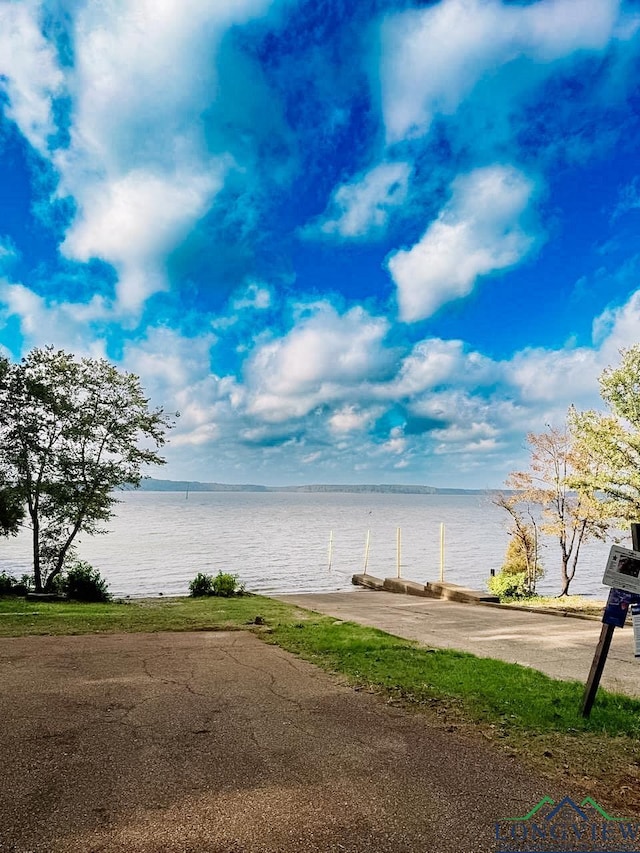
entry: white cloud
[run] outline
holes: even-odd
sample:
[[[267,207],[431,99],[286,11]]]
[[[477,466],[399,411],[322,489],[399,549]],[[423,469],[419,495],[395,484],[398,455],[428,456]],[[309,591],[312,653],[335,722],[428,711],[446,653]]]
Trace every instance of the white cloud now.
[[[390,257],[388,267],[397,286],[401,320],[411,322],[428,317],[449,300],[469,295],[478,277],[510,268],[524,258],[536,242],[536,236],[525,229],[528,208],[534,193],[534,183],[522,173],[512,167],[496,165],[476,170],[456,179],[452,186],[452,197],[418,243],[410,249],[397,252]]]
[[[372,381],[389,371],[393,358],[393,353],[382,345],[389,326],[386,319],[372,316],[359,306],[341,315],[327,303],[320,303],[284,337],[264,344],[250,357],[246,370],[246,377],[251,399],[248,410],[254,415],[276,422],[305,415],[318,405],[343,399],[355,385]]]
[[[205,466],[208,455],[238,455],[238,440],[259,449],[299,436],[289,452],[312,454],[321,446],[323,463],[340,458],[347,465],[367,456],[384,467],[386,458],[456,454],[496,453],[496,463],[513,456],[527,430],[543,430],[546,423],[561,423],[570,402],[586,407],[598,404],[597,376],[604,366],[617,360],[617,347],[630,342],[628,336],[640,320],[639,293],[608,318],[608,331],[597,348],[520,351],[509,361],[498,362],[465,347],[461,342],[430,339],[418,342],[402,359],[385,345],[387,321],[356,308],[341,315],[325,303],[314,304],[285,337],[261,344],[247,361],[244,385],[230,375],[218,375],[210,369],[218,339],[212,332],[189,337],[161,326],[149,329],[144,339],[126,344],[120,365],[140,376],[153,404],[182,413],[170,435],[169,458],[191,466],[189,453],[201,449]],[[98,296],[89,303],[49,303],[26,287],[4,281],[0,286],[0,317],[18,316],[26,347],[51,343],[86,355],[103,356],[106,344],[91,324],[108,321],[109,313]],[[407,422],[381,431],[386,413],[402,411]]]
[[[490,443],[496,444],[495,438],[498,433],[497,427],[484,421],[472,420],[452,424],[446,428],[434,430],[432,436],[437,442],[447,442],[444,446],[459,443],[466,449],[471,445],[488,447]]]
[[[243,292],[233,299],[231,303],[232,309],[238,311],[248,309],[265,310],[271,307],[273,300],[271,290],[266,286],[258,282],[250,282],[246,287]]]
[[[239,413],[237,405],[243,396],[233,377],[216,375],[210,368],[212,349],[218,340],[214,334],[208,333],[192,336],[185,336],[174,330],[161,327],[152,327],[143,340],[129,343],[124,350],[122,366],[141,377],[145,390],[155,405],[161,405],[169,414],[179,412],[179,417],[175,418],[175,427],[169,435],[171,454],[174,459],[187,460],[187,465],[195,448],[201,448],[209,454],[215,443],[230,437],[237,438]]]
[[[597,378],[602,369],[601,354],[596,350],[588,348],[578,348],[556,351],[541,349],[527,349],[517,354],[507,367],[505,378],[518,388],[520,400],[527,405],[544,404],[549,405],[561,400],[565,411],[570,402],[580,406],[584,400],[591,401],[597,392]]]
[[[616,361],[619,350],[637,344],[640,338],[640,290],[638,290],[621,306],[609,308],[593,321],[593,339],[595,344],[599,346],[601,351],[610,362]]]
[[[537,73],[530,78],[536,83],[543,66],[579,51],[602,51],[616,34],[628,37],[628,28],[621,26],[619,0],[545,0],[527,5],[507,5],[496,0],[443,0],[424,9],[405,11],[384,19],[381,32],[382,52],[380,75],[382,106],[388,142],[425,135],[437,115],[452,116],[484,76],[489,77],[519,57],[525,57],[535,64]]]
[[[126,343],[119,366],[140,376],[146,393],[154,406],[162,406],[168,413],[181,412],[170,435],[171,446],[177,448],[209,445],[223,434],[236,435],[237,408],[243,394],[232,377],[218,376],[211,372],[211,352],[218,338],[211,332],[190,337],[164,327],[150,327],[142,340]],[[96,295],[87,303],[48,301],[25,286],[0,279],[0,330],[3,320],[12,317],[19,320],[25,351],[35,346],[53,345],[82,356],[107,357],[106,340],[114,319],[110,309],[102,297]]]
[[[47,151],[49,137],[56,131],[52,106],[53,99],[62,92],[64,80],[58,64],[55,51],[43,36],[38,23],[40,4],[29,0],[25,2],[5,2],[0,4],[0,91],[4,90],[8,99],[5,114],[15,122],[23,135],[35,149],[42,153]]]
[[[618,348],[636,342],[640,319],[640,291],[624,305],[605,313],[596,324],[599,336],[593,346],[522,350],[504,362],[492,359],[454,340],[424,339],[403,353],[388,347],[386,319],[357,308],[341,313],[327,303],[298,306],[296,323],[284,337],[261,341],[246,362],[244,382],[215,369],[217,348],[223,343],[211,332],[188,337],[165,327],[150,328],[144,339],[127,343],[119,365],[138,374],[153,404],[182,413],[169,435],[167,476],[195,479],[296,480],[303,464],[314,464],[314,478],[349,478],[349,471],[368,469],[376,475],[409,467],[413,476],[463,485],[469,475],[480,486],[498,485],[508,472],[526,464],[524,434],[544,430],[547,424],[562,424],[569,402],[584,408],[599,405],[597,378],[604,366],[618,362]],[[0,281],[0,321],[17,316],[26,347],[49,343],[87,355],[104,356],[110,312],[99,296],[87,303],[50,303],[24,285]]]
[[[393,394],[411,397],[424,392],[452,382],[468,387],[477,387],[495,382],[497,377],[495,362],[477,352],[465,352],[463,342],[458,340],[427,339],[417,343],[409,354],[403,360],[393,384]]]
[[[96,295],[87,303],[50,302],[22,284],[0,279],[0,318],[17,317],[20,324],[20,330],[25,342],[26,347],[41,346],[49,344],[62,348],[70,349],[77,354],[103,358],[105,354],[105,344],[91,324],[99,325],[108,317],[108,309],[102,297]]]
[[[194,337],[182,336],[179,332],[163,327],[151,327],[143,340],[128,344],[124,349],[123,363],[131,372],[144,376],[152,391],[170,388],[173,393],[189,387],[210,375],[210,351],[216,340],[215,334],[207,334]]]
[[[345,405],[334,412],[329,418],[328,422],[330,430],[336,434],[345,434],[363,430],[370,426],[373,418],[373,412],[365,410],[364,411],[353,405]],[[378,409],[378,414],[382,413],[382,409]]]
[[[78,153],[87,152],[110,172],[149,162],[168,166],[202,150],[202,123],[193,117],[216,97],[216,49],[229,26],[243,23],[268,9],[269,0],[222,0],[213,4],[207,0],[106,0],[100,4],[88,3],[79,11],[75,22],[74,123],[72,141]]]
[[[403,204],[406,199],[411,168],[407,162],[386,162],[380,164],[356,179],[340,186],[333,193],[328,210],[323,217],[306,228],[303,232],[308,236],[329,236],[333,235],[346,239],[364,238],[383,230],[393,209]]]
[[[206,211],[211,200],[222,184],[222,170],[219,163],[212,165],[209,173],[178,173],[168,176],[161,176],[141,170],[132,171],[119,178],[84,187],[81,212],[68,232],[60,250],[68,257],[83,261],[98,258],[107,259],[120,273],[117,288],[118,304],[122,310],[135,312],[150,294],[167,287],[163,262],[165,254],[185,237],[191,227]]]
[[[407,449],[407,441],[402,432],[402,428],[396,427],[391,430],[389,439],[382,444],[382,449],[386,452],[398,455],[405,453]]]
[[[502,382],[513,387],[520,404],[528,410],[537,408],[538,429],[543,429],[545,423],[561,423],[569,404],[574,404],[579,408],[603,408],[599,394],[598,377],[606,367],[619,363],[620,350],[637,344],[640,336],[640,291],[636,291],[624,305],[608,309],[595,319],[593,326],[593,346],[569,347],[558,350],[539,348],[529,348],[516,353],[510,361],[502,363]]]
[[[212,4],[209,0],[108,0],[81,6],[74,21],[74,67],[68,71],[68,87],[72,97],[70,147],[55,153],[54,162],[60,176],[59,195],[72,196],[78,211],[61,249],[68,257],[83,261],[94,256],[115,265],[119,278],[117,294],[119,310],[135,315],[149,296],[167,287],[166,259],[212,205],[234,160],[225,150],[209,152],[203,117],[217,96],[216,53],[228,28],[265,12],[271,6],[269,0],[224,0]]]

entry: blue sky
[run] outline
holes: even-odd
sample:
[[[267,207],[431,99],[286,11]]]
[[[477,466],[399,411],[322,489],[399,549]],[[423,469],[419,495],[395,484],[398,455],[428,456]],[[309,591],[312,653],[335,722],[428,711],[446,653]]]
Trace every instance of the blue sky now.
[[[0,0],[0,350],[15,360],[35,345],[54,344],[82,355],[105,356],[140,375],[153,403],[181,413],[167,447],[164,477],[232,482],[391,482],[476,487],[500,486],[509,472],[526,464],[525,434],[562,423],[568,406],[599,406],[597,375],[619,359],[619,349],[640,342],[640,4],[618,0],[541,0],[532,3],[471,0],[346,2],[325,0]]]

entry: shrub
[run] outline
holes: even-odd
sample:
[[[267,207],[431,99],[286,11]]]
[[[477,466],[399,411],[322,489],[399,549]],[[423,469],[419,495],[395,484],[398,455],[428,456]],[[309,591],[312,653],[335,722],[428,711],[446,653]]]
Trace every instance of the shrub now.
[[[509,533],[510,537],[505,556],[505,560],[497,576],[489,578],[488,585],[490,591],[499,596],[500,600],[511,600],[531,597],[535,595],[537,581],[544,575],[544,570],[539,558],[539,547],[537,526],[533,523],[528,523],[516,513],[512,512],[514,522]]]
[[[99,571],[83,560],[75,560],[62,579],[56,591],[64,593],[71,599],[86,602],[104,602],[110,599],[107,583],[101,576]]]
[[[18,582],[15,583],[13,589],[13,594],[20,596],[26,596],[27,593],[32,590],[34,580],[33,575],[23,574]]]
[[[502,571],[488,579],[488,588],[493,594],[498,596],[501,602],[506,601],[510,601],[523,599],[531,597],[532,593],[528,587],[526,574],[525,572],[515,573],[510,573]]]
[[[239,584],[237,576],[227,573],[219,572],[213,580],[213,595],[225,597],[229,597],[235,595],[241,595],[245,592],[244,584]]]
[[[211,595],[213,594],[213,576],[202,573],[198,573],[194,579],[190,582],[189,587],[190,595],[193,597],[199,597]]]
[[[544,575],[544,570],[539,557],[539,548],[537,532],[532,526],[520,525],[520,527],[511,531],[510,537],[505,556],[505,561],[500,570],[506,574],[516,574],[525,573],[529,578],[530,585],[535,588],[535,582]]]
[[[237,576],[232,574],[220,571],[216,576],[209,575],[199,572],[189,585],[189,590],[192,597],[212,596],[227,597],[244,594],[245,590],[244,584],[239,583]]]
[[[16,594],[13,591],[14,586],[17,584],[16,578],[10,575],[3,571],[0,575],[0,596]]]
[[[0,575],[0,596],[25,596],[29,590],[31,578],[27,575],[23,575],[19,582],[14,576],[10,575],[3,571]]]

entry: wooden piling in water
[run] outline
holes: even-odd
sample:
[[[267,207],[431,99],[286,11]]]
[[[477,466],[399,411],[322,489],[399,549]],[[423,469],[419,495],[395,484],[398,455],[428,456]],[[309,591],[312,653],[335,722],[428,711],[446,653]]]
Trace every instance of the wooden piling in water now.
[[[367,574],[368,562],[369,557],[370,535],[370,530],[367,530],[365,545],[365,550],[364,563],[363,574]]]

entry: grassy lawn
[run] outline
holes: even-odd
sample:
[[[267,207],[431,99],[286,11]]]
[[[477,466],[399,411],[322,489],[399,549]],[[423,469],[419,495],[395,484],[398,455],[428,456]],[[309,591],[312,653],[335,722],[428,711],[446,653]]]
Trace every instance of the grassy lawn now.
[[[292,608],[271,599],[254,596],[247,596],[232,599],[208,598],[161,598],[99,604],[85,604],[70,602],[31,603],[19,598],[0,597],[0,637],[35,635],[69,635],[102,632],[141,632],[237,629],[244,627],[259,614],[270,622],[288,618]]]
[[[93,605],[66,603],[32,604],[23,600],[0,599],[0,637],[36,634],[73,634],[116,631],[251,630],[268,643],[274,643],[345,679],[349,684],[381,694],[387,701],[418,709],[440,725],[488,739],[553,777],[566,777],[617,808],[640,813],[640,701],[600,691],[589,721],[579,715],[583,684],[554,680],[532,669],[449,650],[433,650],[376,630],[310,613],[258,595],[232,599],[160,599]]]

